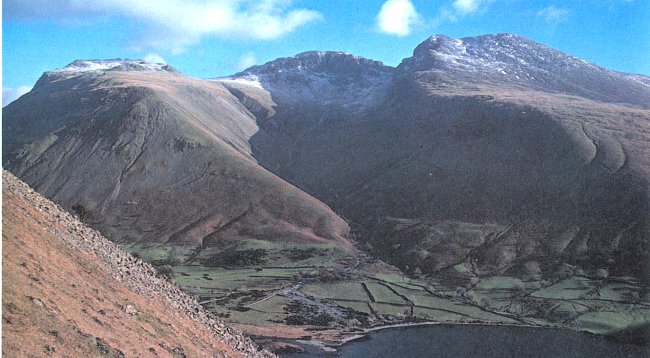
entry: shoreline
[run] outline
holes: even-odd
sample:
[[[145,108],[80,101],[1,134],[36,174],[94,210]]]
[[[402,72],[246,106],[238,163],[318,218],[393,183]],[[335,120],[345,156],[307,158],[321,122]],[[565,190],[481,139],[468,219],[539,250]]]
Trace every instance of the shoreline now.
[[[586,330],[577,330],[562,326],[537,325],[490,322],[446,322],[426,321],[424,322],[409,322],[389,324],[366,328],[359,332],[351,332],[348,334],[343,333],[341,340],[327,342],[318,339],[304,340],[292,340],[301,344],[311,346],[326,352],[335,352],[344,345],[366,337],[371,333],[384,330],[393,329],[430,326],[442,325],[451,326],[490,326],[534,329],[557,330],[564,330],[583,334],[595,337],[599,337],[613,341],[621,344],[646,347],[646,346],[620,340],[608,335],[597,334]]]
[[[362,353],[369,350],[375,353],[379,351],[374,346],[379,343],[383,353],[385,349],[394,349],[395,345],[400,345],[403,338],[412,335],[426,337],[444,335],[466,334],[472,347],[480,346],[483,342],[484,337],[490,337],[493,332],[499,337],[496,345],[507,344],[512,337],[518,337],[516,346],[518,350],[525,349],[527,343],[530,339],[531,344],[541,350],[546,349],[544,345],[549,342],[545,339],[577,342],[581,344],[589,344],[593,343],[595,348],[591,350],[591,354],[604,350],[617,356],[625,352],[625,356],[635,356],[639,353],[644,357],[650,350],[650,344],[641,344],[611,339],[604,335],[555,326],[506,324],[498,323],[448,323],[427,321],[429,322],[409,322],[383,325],[364,329],[362,334],[354,334],[348,337],[344,337],[338,344],[327,344],[318,340],[294,340],[295,348],[303,350],[305,357],[311,354],[321,357],[329,357],[331,353],[340,354],[354,352],[358,355],[360,349]],[[374,336],[364,341],[354,342],[370,333],[390,329],[394,330],[385,335]],[[398,331],[402,328],[435,326],[434,325],[442,326],[441,331],[435,330],[416,330]],[[422,340],[414,345],[419,353],[428,343]],[[461,350],[465,341],[460,340],[452,344],[456,351]],[[391,343],[387,345],[381,343],[384,338],[389,339]],[[474,330],[467,326],[485,327],[484,329]],[[296,350],[292,356],[299,357],[303,356]],[[348,343],[353,343],[351,346],[343,347]],[[555,355],[559,352],[556,348]],[[355,348],[359,344],[361,348]],[[496,327],[501,327],[498,331]],[[495,328],[486,328],[491,326]]]
[[[318,339],[306,340],[293,340],[302,344],[309,345],[328,352],[337,350],[344,345],[366,337],[371,333],[389,329],[417,327],[432,326],[440,325],[485,326],[517,327],[522,328],[557,329],[566,329],[577,332],[592,334],[586,331],[577,331],[569,329],[565,327],[557,326],[546,326],[526,324],[521,324],[490,322],[449,322],[426,321],[422,322],[414,322],[394,323],[366,328],[358,332],[342,333],[342,338],[334,342],[327,342]]]
[[[417,327],[436,326],[464,326],[507,327],[527,329],[560,330],[579,333],[594,337],[600,337],[620,344],[645,347],[650,347],[650,345],[641,344],[637,344],[620,340],[608,335],[597,334],[589,331],[573,329],[565,326],[540,325],[493,322],[452,322],[424,321],[422,322],[408,322],[384,324],[365,328],[355,332],[343,332],[339,331],[338,339],[329,340],[321,338],[306,339],[281,337],[277,336],[266,336],[267,339],[275,339],[284,342],[297,344],[304,347],[309,346],[324,352],[337,352],[346,344],[365,338],[371,333],[384,330]]]

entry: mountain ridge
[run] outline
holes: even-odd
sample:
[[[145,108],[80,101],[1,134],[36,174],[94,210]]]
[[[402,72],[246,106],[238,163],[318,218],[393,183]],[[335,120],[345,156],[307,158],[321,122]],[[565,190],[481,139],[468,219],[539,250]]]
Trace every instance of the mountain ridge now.
[[[636,80],[647,76],[629,74],[613,71],[520,36],[506,33],[455,39],[442,35],[433,36],[418,45],[410,58],[405,59],[397,68],[399,72],[433,71],[441,74],[444,79],[454,81],[460,77],[464,82],[486,82],[527,87],[542,91],[563,93],[613,103],[620,102],[650,108],[650,89],[646,82]],[[454,76],[447,77],[451,72]]]
[[[161,72],[180,73],[178,70],[164,63],[153,63],[142,60],[138,60],[115,58],[116,59],[101,60],[97,59],[93,60],[76,60],[64,67],[46,72],[52,74],[60,74],[79,73],[103,71],[142,71]]]

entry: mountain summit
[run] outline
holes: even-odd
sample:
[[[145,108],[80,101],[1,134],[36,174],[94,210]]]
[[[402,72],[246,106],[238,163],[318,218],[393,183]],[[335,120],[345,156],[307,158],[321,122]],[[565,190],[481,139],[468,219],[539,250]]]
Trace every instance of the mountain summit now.
[[[172,67],[168,65],[160,63],[151,63],[141,60],[117,59],[113,59],[111,60],[77,60],[62,68],[47,72],[50,73],[66,74],[77,73],[75,74],[102,71],[141,71],[160,72],[165,71],[167,72],[178,73],[178,71]]]
[[[262,65],[252,67],[234,76],[239,76],[250,74],[261,76],[282,77],[301,72],[318,73],[330,76],[337,76],[361,80],[368,76],[379,75],[385,72],[390,72],[392,68],[385,65],[381,62],[341,52],[325,51],[307,51],[291,57],[277,59]]]
[[[232,80],[241,84],[256,85],[273,92],[273,102],[280,104],[295,105],[301,103],[305,104],[328,105],[341,106],[349,110],[358,111],[377,101],[383,94],[395,68],[387,66],[380,62],[340,52],[311,51],[302,53],[292,57],[276,59],[265,64],[249,68],[227,79],[216,79],[227,85],[223,80]]]
[[[639,76],[612,71],[522,37],[510,34],[496,34],[456,39],[441,35],[433,36],[416,47],[411,58],[404,59],[398,68],[400,72],[418,72],[425,71],[440,77],[440,80],[491,84],[519,88],[530,88],[547,92],[562,93],[612,103],[625,103],[650,108],[650,93],[648,81]]]

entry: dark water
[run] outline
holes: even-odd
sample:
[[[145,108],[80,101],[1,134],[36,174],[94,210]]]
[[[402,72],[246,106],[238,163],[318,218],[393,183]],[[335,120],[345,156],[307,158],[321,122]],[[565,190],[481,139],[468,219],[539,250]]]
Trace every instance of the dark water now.
[[[620,343],[596,336],[565,330],[494,326],[446,325],[434,325],[383,330],[372,333],[366,338],[346,344],[336,353],[326,353],[307,346],[308,353],[280,355],[287,358],[326,357],[474,357],[604,357],[650,357],[650,348]]]

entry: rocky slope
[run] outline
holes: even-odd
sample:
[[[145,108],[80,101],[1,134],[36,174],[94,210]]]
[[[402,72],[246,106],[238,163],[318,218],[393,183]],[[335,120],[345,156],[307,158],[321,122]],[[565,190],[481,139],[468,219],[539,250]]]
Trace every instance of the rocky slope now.
[[[96,231],[89,228],[4,170],[3,175],[3,338],[2,354],[6,356],[41,356],[146,357],[150,356],[175,357],[270,357],[274,355],[256,349],[252,342],[211,316],[192,298],[183,293],[178,287],[157,275],[153,267],[123,251]]]

